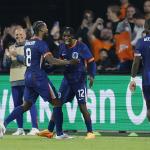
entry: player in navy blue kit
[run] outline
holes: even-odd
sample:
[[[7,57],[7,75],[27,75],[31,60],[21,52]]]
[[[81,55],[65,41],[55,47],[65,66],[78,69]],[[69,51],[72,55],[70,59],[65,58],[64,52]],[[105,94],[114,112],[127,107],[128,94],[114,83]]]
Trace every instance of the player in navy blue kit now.
[[[92,87],[94,79],[94,77],[96,73],[96,65],[94,61],[94,59],[89,49],[86,44],[83,43],[78,41],[74,38],[74,31],[71,27],[67,27],[62,31],[63,35],[62,36],[64,42],[65,43],[60,45],[60,57],[65,60],[78,59],[79,59],[80,63],[75,66],[66,66],[64,73],[64,77],[61,84],[59,91],[59,97],[63,103],[71,102],[76,95],[80,110],[83,115],[87,129],[87,134],[86,139],[91,139],[95,138],[95,136],[92,131],[92,125],[90,115],[87,109],[86,103],[87,95],[87,84],[86,86],[87,78],[87,71],[88,73],[90,82],[89,87]],[[50,136],[53,131],[54,127],[54,122],[52,117],[49,123],[48,130],[41,131],[38,135],[43,136],[50,137],[52,136]],[[62,132],[62,129],[59,125],[59,130],[58,130],[56,125],[56,132]],[[59,111],[62,111],[62,107],[58,107],[56,108],[61,110]],[[63,117],[61,117],[62,118],[61,127],[63,122]],[[61,136],[57,137],[55,138],[61,139]],[[54,112],[53,115],[57,115]]]
[[[73,59],[68,61],[69,60],[62,60],[54,58],[50,52],[49,52],[47,44],[42,40],[47,34],[48,32],[47,25],[42,21],[38,21],[33,24],[34,35],[35,34],[33,38],[25,43],[25,49],[24,47],[25,55],[25,63],[27,67],[25,75],[25,86],[24,97],[24,101],[23,105],[20,106],[15,108],[13,112],[5,119],[4,124],[0,123],[0,135],[1,137],[5,133],[5,129],[9,123],[15,119],[20,115],[21,115],[25,112],[30,109],[30,108],[36,101],[39,95],[46,101],[50,102],[54,107],[53,112],[59,116],[59,110],[55,108],[62,106],[61,105],[61,103],[58,99],[57,93],[54,87],[48,78],[46,72],[41,68],[41,64],[44,58],[49,64],[58,66],[67,65],[74,65],[78,63],[78,60]],[[54,118],[55,124],[59,123],[59,117],[55,117],[57,118]]]
[[[131,76],[130,89],[132,92],[135,91],[136,87],[135,77],[136,77],[138,71],[141,58],[142,58],[143,67],[142,76],[142,88],[144,97],[146,102],[147,110],[147,117],[150,122],[150,19],[147,19],[145,23],[145,31],[149,33],[144,37],[140,39],[137,43],[135,50],[135,55],[133,63],[131,72]]]

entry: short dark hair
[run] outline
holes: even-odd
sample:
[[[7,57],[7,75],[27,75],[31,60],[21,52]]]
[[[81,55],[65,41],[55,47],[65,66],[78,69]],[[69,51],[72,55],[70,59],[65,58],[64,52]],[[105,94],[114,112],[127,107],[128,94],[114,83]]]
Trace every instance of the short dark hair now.
[[[62,30],[62,35],[66,32],[72,36],[76,35],[75,34],[75,32],[73,28],[71,27],[64,27]]]
[[[38,34],[41,29],[44,25],[45,25],[47,24],[43,21],[37,21],[35,22],[34,22],[32,27],[34,32],[34,34]]]

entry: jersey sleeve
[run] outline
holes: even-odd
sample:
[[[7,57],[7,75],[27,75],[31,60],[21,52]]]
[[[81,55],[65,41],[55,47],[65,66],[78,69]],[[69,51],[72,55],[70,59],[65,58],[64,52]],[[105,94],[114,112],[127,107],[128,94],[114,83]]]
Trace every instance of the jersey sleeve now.
[[[81,57],[87,61],[89,63],[95,60],[94,59],[94,58],[91,53],[87,45],[86,44],[82,44],[81,46],[81,50],[80,53]]]
[[[50,52],[47,44],[43,41],[39,41],[37,45],[37,48],[40,53],[45,57],[46,55],[50,53],[51,55],[51,52]]]
[[[143,48],[143,44],[142,39],[139,39],[136,45],[135,49],[134,56],[141,56],[141,53]]]

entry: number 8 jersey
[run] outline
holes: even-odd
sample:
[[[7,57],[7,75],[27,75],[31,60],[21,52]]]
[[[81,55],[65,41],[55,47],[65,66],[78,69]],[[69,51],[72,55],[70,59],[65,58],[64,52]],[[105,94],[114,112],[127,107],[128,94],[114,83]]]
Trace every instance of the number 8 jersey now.
[[[26,101],[30,101],[31,103],[35,103],[39,94],[43,99],[45,101],[51,101],[52,99],[56,99],[57,95],[57,93],[52,83],[49,79],[46,73],[41,67],[42,58],[46,56],[48,53],[48,55],[51,54],[48,50],[48,48],[47,44],[43,41],[37,38],[35,38],[28,41],[26,41],[24,49],[26,65],[27,67],[25,74],[25,81],[24,100]]]
[[[43,57],[45,54],[49,53],[48,47],[46,43],[44,41],[37,38],[36,38],[26,41],[24,49],[25,59],[25,63],[28,69],[35,71],[37,71],[37,72],[41,70],[41,65]]]

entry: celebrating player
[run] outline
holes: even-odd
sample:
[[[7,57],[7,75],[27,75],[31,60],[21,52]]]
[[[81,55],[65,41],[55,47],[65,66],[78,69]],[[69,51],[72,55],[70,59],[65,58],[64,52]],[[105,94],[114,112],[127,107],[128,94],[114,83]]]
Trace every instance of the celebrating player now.
[[[23,114],[25,112],[31,108],[32,104],[34,104],[36,101],[39,95],[46,101],[50,102],[54,107],[53,113],[54,111],[58,116],[58,117],[54,118],[55,124],[59,123],[59,115],[59,110],[55,108],[62,106],[61,105],[61,103],[58,99],[58,98],[57,94],[53,85],[48,78],[45,72],[41,67],[41,63],[43,58],[44,59],[52,65],[59,65],[57,66],[66,65],[73,65],[78,63],[78,60],[73,59],[68,61],[69,60],[62,60],[54,58],[50,52],[49,52],[47,44],[42,40],[47,34],[48,32],[47,25],[42,21],[38,21],[33,24],[34,35],[33,38],[25,43],[24,54],[25,52],[25,59],[27,68],[25,74],[25,86],[24,97],[24,101],[23,105],[16,107],[10,115],[5,119],[4,123],[0,123],[0,134],[2,137],[6,130],[7,125],[12,121]]]
[[[147,117],[150,122],[150,19],[147,19],[145,23],[145,30],[148,34],[144,37],[140,39],[137,43],[135,50],[134,59],[131,72],[131,76],[130,89],[132,92],[135,91],[136,87],[135,77],[136,77],[138,71],[141,58],[142,58],[143,67],[142,78],[142,88],[144,97],[146,101],[147,111]]]
[[[94,61],[94,59],[89,49],[86,44],[83,43],[76,40],[74,36],[74,30],[70,27],[65,27],[62,33],[62,37],[64,42],[65,43],[60,45],[60,57],[63,59],[69,60],[74,59],[79,59],[80,63],[78,65],[74,66],[66,66],[64,73],[64,77],[61,84],[59,91],[59,97],[63,104],[64,103],[71,102],[76,95],[80,110],[83,115],[85,122],[87,130],[87,134],[86,139],[91,139],[95,138],[95,136],[92,131],[92,127],[91,118],[86,106],[87,92],[87,85],[86,87],[87,78],[86,71],[88,72],[89,76],[90,84],[89,82],[89,87],[92,87],[96,70],[96,65]],[[61,118],[60,122],[56,125],[56,132],[57,134],[61,134],[62,132],[63,115],[62,111],[62,107],[57,107],[59,114],[55,112],[53,112],[53,114],[49,123],[48,130],[43,131],[38,134],[39,136],[43,136],[51,138],[53,136],[53,132],[55,124],[53,118],[59,117]],[[62,139],[62,137],[60,136],[56,136],[57,139]],[[62,114],[61,115],[61,116],[58,115]]]

